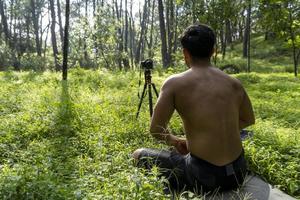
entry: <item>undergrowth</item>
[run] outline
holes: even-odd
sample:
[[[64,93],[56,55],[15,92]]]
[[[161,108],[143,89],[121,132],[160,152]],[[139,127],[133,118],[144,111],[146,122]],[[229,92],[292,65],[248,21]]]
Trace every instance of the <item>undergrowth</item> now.
[[[265,40],[263,36],[259,36],[255,35],[251,40],[250,59],[251,66],[250,70],[253,72],[266,73],[286,73],[284,72],[293,73],[292,51],[283,41],[276,39]],[[227,48],[227,52],[225,57],[226,58],[222,59],[222,55],[219,54],[216,65],[217,66],[221,67],[225,65],[233,65],[243,72],[247,71],[247,58],[242,57],[243,48],[243,44],[239,42],[240,43],[233,44]]]
[[[69,82],[61,82],[59,74],[47,72],[43,73],[27,72],[18,73],[9,71],[0,73],[0,195],[1,199],[169,199],[163,192],[163,180],[156,178],[157,172],[156,167],[149,173],[135,167],[131,154],[137,148],[144,147],[167,148],[163,144],[159,144],[148,134],[149,118],[147,103],[143,104],[139,120],[135,119],[138,100],[137,94],[138,78],[138,73],[132,72],[87,71],[80,69],[72,69],[70,73]],[[256,125],[250,128],[255,133],[253,138],[244,143],[247,159],[252,170],[271,183],[293,196],[300,197],[299,179],[300,147],[299,149],[300,117],[300,81],[288,74],[258,74],[252,73],[237,75],[246,88],[253,103],[257,121]],[[176,114],[169,125],[173,131],[178,134],[182,133],[181,121]],[[154,76],[154,81],[159,89],[162,82],[172,71],[165,74],[157,72]]]

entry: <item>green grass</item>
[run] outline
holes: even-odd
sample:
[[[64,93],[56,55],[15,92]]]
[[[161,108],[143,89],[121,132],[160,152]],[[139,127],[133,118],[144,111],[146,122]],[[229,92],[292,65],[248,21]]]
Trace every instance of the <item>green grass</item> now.
[[[7,199],[168,199],[169,197],[163,194],[163,180],[156,178],[157,169],[153,169],[150,173],[134,167],[131,154],[136,148],[145,147],[167,148],[163,144],[159,144],[148,134],[149,116],[147,104],[143,105],[142,111],[139,119],[135,119],[138,100],[137,95],[138,73],[132,72],[87,71],[79,69],[72,69],[68,82],[61,82],[59,74],[47,72],[43,73],[25,72],[18,73],[9,71],[0,73],[0,199]],[[300,197],[299,179],[300,147],[299,149],[300,120],[300,81],[289,74],[260,74],[253,73],[237,75],[248,91],[253,103],[257,121],[256,125],[250,128],[255,132],[254,138],[245,142],[246,156],[252,170],[260,175],[268,181],[293,196]],[[171,129],[176,133],[182,132],[181,122],[177,114],[171,121]],[[154,81],[159,88],[162,82],[172,71],[168,73],[155,73]]]
[[[251,71],[255,72],[264,73],[286,73],[284,72],[293,73],[293,65],[292,50],[288,47],[286,43],[280,39],[264,40],[264,36],[256,36],[254,35],[251,40],[251,53],[250,51],[251,59]],[[247,59],[242,58],[243,47],[242,43],[232,44],[233,48],[227,47],[227,51],[226,56],[223,61],[220,54],[218,57],[218,61],[217,66],[221,66],[229,64],[233,64],[237,66],[241,71],[246,71],[247,67]]]

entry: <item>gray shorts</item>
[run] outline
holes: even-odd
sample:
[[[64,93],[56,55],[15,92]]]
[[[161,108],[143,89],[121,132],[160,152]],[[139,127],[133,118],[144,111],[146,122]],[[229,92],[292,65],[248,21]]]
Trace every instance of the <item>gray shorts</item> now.
[[[173,191],[178,191],[189,190],[198,193],[212,191],[216,190],[221,191],[234,189],[243,183],[245,177],[247,172],[246,162],[244,158],[244,150],[236,160],[224,166],[217,166],[210,163],[191,154],[182,155],[176,151],[171,151],[152,149],[144,149],[139,156],[138,166],[150,169],[155,165],[159,167],[162,176],[166,177],[169,182],[169,188]]]

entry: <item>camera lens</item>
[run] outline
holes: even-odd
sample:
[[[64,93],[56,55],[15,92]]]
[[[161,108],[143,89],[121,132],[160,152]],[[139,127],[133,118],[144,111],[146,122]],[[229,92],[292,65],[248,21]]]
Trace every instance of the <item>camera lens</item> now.
[[[147,70],[149,70],[153,69],[153,61],[151,59],[147,59],[141,62],[141,67]]]

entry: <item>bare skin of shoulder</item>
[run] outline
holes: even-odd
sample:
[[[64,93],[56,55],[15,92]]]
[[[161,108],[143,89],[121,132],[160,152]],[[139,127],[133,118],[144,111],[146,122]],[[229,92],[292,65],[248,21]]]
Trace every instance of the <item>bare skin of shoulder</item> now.
[[[242,145],[240,137],[240,130],[254,123],[255,120],[250,100],[246,92],[240,82],[236,79],[231,77],[218,69],[211,66],[202,66],[200,67],[192,67],[188,70],[180,74],[172,76],[166,80],[162,87],[161,92],[152,117],[150,132],[157,138],[166,140],[168,144],[175,146],[182,154],[190,153],[215,165],[222,166],[234,161],[241,153],[242,149]],[[175,109],[182,118],[186,139],[180,139],[166,131],[166,127]]]

